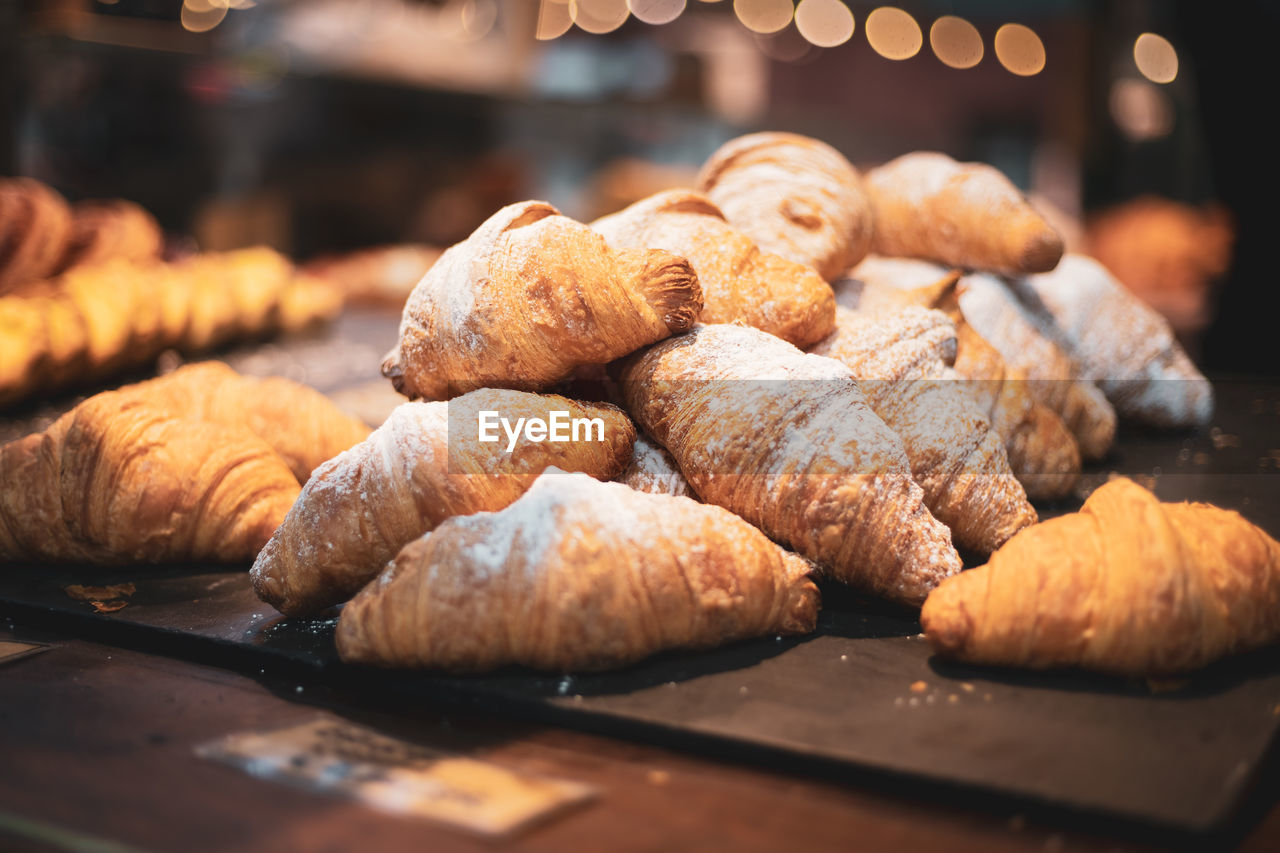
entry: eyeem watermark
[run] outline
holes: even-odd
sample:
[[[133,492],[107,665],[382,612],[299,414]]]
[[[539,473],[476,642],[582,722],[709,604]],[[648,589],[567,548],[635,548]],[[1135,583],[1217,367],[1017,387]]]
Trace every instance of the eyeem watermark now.
[[[509,418],[503,417],[495,410],[482,410],[477,413],[477,437],[480,442],[498,442],[502,439],[498,429],[507,437],[506,453],[512,453],[522,434],[528,442],[539,443],[548,441],[553,443],[587,441],[603,442],[605,438],[605,424],[602,418],[572,417],[567,410],[551,410],[548,418],[534,417],[519,417],[513,424]]]

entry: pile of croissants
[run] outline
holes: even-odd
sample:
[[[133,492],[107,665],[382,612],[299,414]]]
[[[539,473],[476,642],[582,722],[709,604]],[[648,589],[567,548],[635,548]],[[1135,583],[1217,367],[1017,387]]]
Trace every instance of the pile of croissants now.
[[[405,303],[398,341],[381,370],[408,401],[371,433],[301,388],[216,403],[206,365],[90,399],[43,433],[0,448],[0,559],[151,560],[251,559],[255,592],[287,616],[313,615],[344,601],[335,638],[345,661],[477,672],[515,663],[558,672],[619,667],[661,650],[703,648],[751,636],[807,633],[815,628],[821,577],[915,608],[937,654],[977,663],[1032,667],[1078,667],[1125,675],[1175,674],[1280,639],[1280,544],[1236,513],[1200,504],[1167,505],[1125,478],[1096,489],[1080,511],[1041,524],[1030,501],[1072,495],[1082,462],[1108,453],[1119,417],[1166,429],[1206,425],[1212,415],[1212,391],[1163,322],[1088,257],[1065,255],[1058,235],[999,171],[930,153],[909,154],[861,176],[840,153],[815,139],[770,132],[731,140],[704,164],[696,190],[667,190],[586,226],[534,201],[505,206],[431,266]],[[237,433],[243,448],[159,477],[184,451],[162,435],[174,420]],[[553,441],[529,429],[487,442],[478,426],[487,413],[520,424],[567,416],[599,427],[571,440]],[[272,449],[273,435],[291,437],[295,450]],[[964,572],[961,553],[987,563]],[[221,375],[228,388],[259,381]]]

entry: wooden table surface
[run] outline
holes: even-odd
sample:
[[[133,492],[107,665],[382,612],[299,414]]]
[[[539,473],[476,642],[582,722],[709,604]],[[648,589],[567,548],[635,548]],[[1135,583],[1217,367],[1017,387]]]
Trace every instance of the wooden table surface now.
[[[1195,849],[1280,850],[1279,774],[1275,755],[1232,831],[1215,837],[1174,836],[1070,814],[1026,810],[979,797],[957,802],[914,796],[909,779],[817,777],[687,755],[661,748],[430,707],[379,709],[360,697],[298,685],[264,673],[254,678],[218,668],[40,633],[13,626],[0,638],[52,641],[54,649],[0,665],[0,850],[190,851],[403,850],[909,850],[1012,851]],[[194,755],[195,746],[233,732],[278,728],[322,716],[335,715],[415,742],[476,757],[512,769],[588,783],[601,790],[597,800],[502,841],[482,840],[427,821],[389,816],[354,803],[261,780]]]

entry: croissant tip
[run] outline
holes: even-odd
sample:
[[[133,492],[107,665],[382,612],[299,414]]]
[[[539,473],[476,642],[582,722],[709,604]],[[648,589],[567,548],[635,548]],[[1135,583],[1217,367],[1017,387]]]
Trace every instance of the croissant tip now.
[[[1025,273],[1041,273],[1048,272],[1056,268],[1065,251],[1064,243],[1060,235],[1051,227],[1045,226],[1030,237],[1022,248],[1019,267]]]

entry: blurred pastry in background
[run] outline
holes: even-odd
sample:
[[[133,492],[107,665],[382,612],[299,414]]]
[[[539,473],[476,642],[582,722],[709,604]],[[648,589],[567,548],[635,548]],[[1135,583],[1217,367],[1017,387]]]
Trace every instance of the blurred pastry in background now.
[[[588,213],[586,219],[595,219],[621,210],[636,202],[666,190],[691,188],[696,181],[698,170],[696,165],[663,164],[636,157],[620,157],[607,163],[596,172],[586,188],[584,206]]]
[[[159,257],[164,249],[164,235],[155,218],[138,204],[122,199],[90,200],[77,203],[72,208],[71,242],[62,269],[116,258],[138,261]]]
[[[314,259],[303,266],[303,271],[326,281],[344,293],[348,303],[401,308],[416,285],[439,257],[444,249],[420,244],[400,244],[368,248],[341,255],[327,255]]]
[[[1230,267],[1235,231],[1230,213],[1218,204],[1198,207],[1154,196],[1142,196],[1091,216],[1087,224],[1088,251],[1133,292],[1166,317],[1177,333],[1185,335],[1201,331],[1212,317],[1208,302],[1215,283]]]

